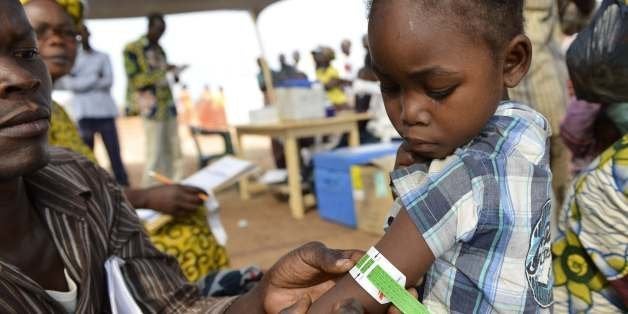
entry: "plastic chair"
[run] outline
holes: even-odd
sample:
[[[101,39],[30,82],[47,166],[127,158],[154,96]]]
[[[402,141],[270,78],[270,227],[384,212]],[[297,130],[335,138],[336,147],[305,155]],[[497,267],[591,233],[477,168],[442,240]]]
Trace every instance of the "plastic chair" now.
[[[208,165],[211,161],[215,160],[229,154],[234,154],[234,150],[230,134],[228,130],[209,129],[201,128],[203,127],[190,126],[190,131],[195,144],[198,156],[198,161],[199,169],[204,167]],[[224,143],[224,152],[219,154],[206,155],[203,151],[199,139],[202,136],[219,136],[223,139]]]

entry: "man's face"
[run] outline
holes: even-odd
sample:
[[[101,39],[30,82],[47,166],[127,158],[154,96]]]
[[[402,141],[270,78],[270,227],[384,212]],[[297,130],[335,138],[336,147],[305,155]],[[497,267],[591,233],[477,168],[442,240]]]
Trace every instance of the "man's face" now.
[[[47,153],[47,132],[50,125],[51,81],[45,65],[37,51],[37,44],[34,33],[18,1],[0,1],[0,28],[2,32],[0,39],[0,160],[0,181],[9,180],[32,172],[44,166],[48,160]]]
[[[158,42],[165,32],[166,28],[165,20],[161,19],[157,19],[150,25],[147,36],[150,41],[155,43]]]
[[[78,31],[71,17],[55,1],[39,0],[34,0],[25,6],[26,15],[37,35],[37,40],[40,53],[42,58],[46,64],[53,80],[54,81],[70,73],[74,64],[77,53],[77,39]]]
[[[428,16],[418,11],[411,0],[389,0],[380,2],[369,23],[369,40],[374,69],[381,82],[381,87],[387,113],[397,131],[404,139],[408,151],[423,159],[444,158],[477,136],[493,114],[504,93],[503,66],[496,60],[486,44],[477,42],[473,37],[447,24],[447,18]]]
[[[352,45],[350,41],[348,40],[344,40],[341,44],[341,49],[344,54],[348,56],[349,55],[351,54],[351,49]]]

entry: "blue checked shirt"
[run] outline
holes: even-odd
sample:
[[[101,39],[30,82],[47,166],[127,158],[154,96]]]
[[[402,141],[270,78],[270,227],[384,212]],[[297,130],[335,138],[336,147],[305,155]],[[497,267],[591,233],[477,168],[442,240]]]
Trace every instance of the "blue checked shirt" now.
[[[526,106],[511,102],[503,102],[478,136],[443,160],[434,160],[428,165],[418,164],[392,172],[394,188],[398,196],[392,214],[405,207],[436,259],[426,275],[423,301],[432,313],[533,313],[550,311],[553,284],[550,243],[551,178],[548,139],[551,134],[550,125],[541,115]]]

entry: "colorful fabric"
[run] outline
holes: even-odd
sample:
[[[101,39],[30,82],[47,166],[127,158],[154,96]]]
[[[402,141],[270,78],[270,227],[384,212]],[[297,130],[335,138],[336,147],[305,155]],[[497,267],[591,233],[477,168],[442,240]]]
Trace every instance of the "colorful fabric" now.
[[[177,113],[173,95],[167,78],[168,66],[166,54],[162,47],[157,44],[151,44],[145,36],[128,44],[124,50],[125,67],[128,79],[127,96],[127,113],[132,114],[141,114],[147,118],[162,121],[176,117]]]
[[[405,207],[436,259],[425,276],[425,285],[422,301],[432,313],[528,313],[549,312],[552,301],[553,276],[551,270],[550,231],[551,191],[548,142],[550,127],[542,116],[527,106],[506,101],[500,105],[495,114],[477,137],[445,159],[431,161],[430,165],[418,164],[392,172],[394,188],[397,195],[393,212]]]
[[[83,24],[84,16],[84,5],[83,1],[77,0],[54,0],[68,13],[73,20],[77,28]],[[32,0],[19,0],[24,5],[28,4]]]
[[[557,313],[628,313],[628,303],[626,299],[628,290],[628,135],[624,135],[622,139],[606,151],[575,179],[559,218],[557,239],[552,246],[555,280],[555,309]]]
[[[53,101],[52,105],[51,124],[48,135],[49,145],[67,148],[84,156],[92,162],[97,163],[97,161],[93,152],[82,140],[77,128],[67,113],[62,106]]]
[[[244,294],[254,288],[258,282],[262,279],[263,275],[262,271],[256,267],[242,268],[244,269],[217,272],[210,274],[197,283],[198,286],[204,296],[221,297],[236,296]]]
[[[150,243],[134,210],[126,199],[120,186],[100,168],[80,155],[58,148],[50,148],[50,161],[47,166],[25,177],[25,183],[36,209],[49,228],[51,238],[57,245],[65,267],[78,288],[77,313],[109,313],[111,309],[108,298],[106,277],[104,265],[106,260],[115,255],[126,262],[121,267],[121,272],[132,296],[144,313],[223,313],[235,299],[231,298],[214,299],[202,297],[196,285],[188,284],[175,259],[159,251]],[[64,313],[62,306],[47,295],[45,291],[16,266],[0,260],[0,313]]]
[[[218,244],[211,231],[208,226],[206,215],[207,209],[202,206],[196,213],[182,217],[177,217],[172,221],[158,229],[149,233],[149,237],[154,246],[161,251],[176,258],[184,274],[189,282],[195,282],[207,275],[213,272],[223,269],[229,265],[229,259],[225,248]]]
[[[321,83],[325,85],[329,83],[333,80],[341,79],[337,70],[331,66],[330,66],[326,68],[321,68],[316,70],[316,77]],[[338,106],[341,105],[347,105],[348,101],[347,97],[341,87],[335,87],[328,90],[327,91],[328,100],[334,105]]]

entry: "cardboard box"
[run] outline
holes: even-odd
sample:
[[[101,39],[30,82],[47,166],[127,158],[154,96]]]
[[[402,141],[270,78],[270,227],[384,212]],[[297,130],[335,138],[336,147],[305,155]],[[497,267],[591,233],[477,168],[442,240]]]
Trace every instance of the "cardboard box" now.
[[[351,170],[354,204],[355,202],[355,211],[358,229],[380,235],[384,235],[384,227],[394,200],[393,201],[390,185],[390,178],[389,173],[393,170],[396,156],[393,155],[373,160],[367,164],[353,166]]]

